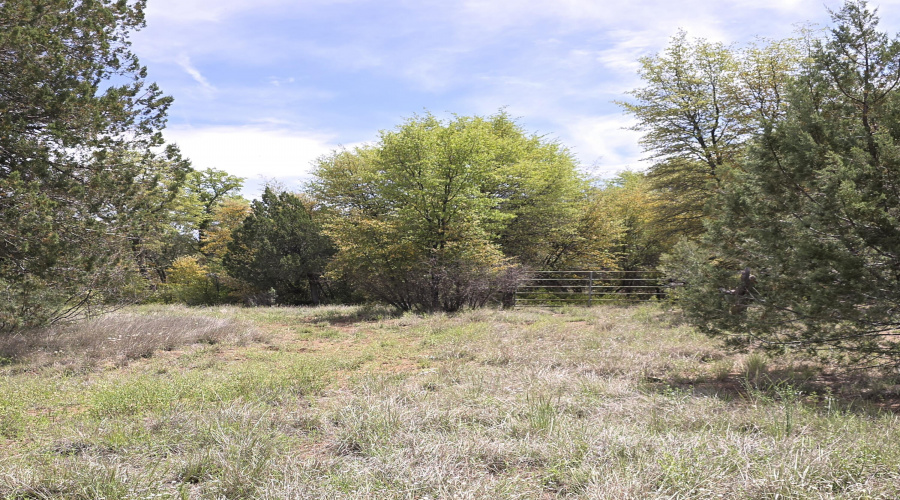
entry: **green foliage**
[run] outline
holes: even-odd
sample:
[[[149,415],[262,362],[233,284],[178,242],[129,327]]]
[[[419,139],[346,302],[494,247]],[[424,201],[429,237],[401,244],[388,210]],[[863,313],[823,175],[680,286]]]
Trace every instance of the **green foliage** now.
[[[544,267],[560,261],[577,251],[578,209],[584,197],[584,185],[568,152],[558,145],[524,133],[505,113],[489,117],[457,117],[445,122],[431,115],[413,118],[391,131],[383,131],[377,144],[333,153],[319,161],[313,192],[330,215],[326,230],[340,249],[332,264],[333,273],[352,281],[368,294],[402,309],[451,310],[483,304],[492,294],[513,284],[514,261]]]
[[[157,86],[145,83],[145,71],[128,47],[128,33],[143,26],[143,2],[47,0],[33,1],[14,0],[0,3],[0,193],[0,235],[0,331],[44,324],[79,316],[110,302],[115,302],[142,288],[133,280],[140,264],[134,262],[130,238],[156,215],[149,200],[166,199],[177,189],[188,168],[171,146],[161,154],[154,153],[163,143],[160,133],[171,98],[162,96]]]
[[[661,54],[642,58],[640,74],[647,86],[629,92],[636,101],[620,103],[624,108],[639,120],[636,129],[646,132],[641,142],[656,158],[681,158],[702,164],[707,174],[714,177],[719,167],[733,158],[746,130],[741,108],[736,101],[738,92],[737,63],[734,53],[721,43],[711,43],[704,40],[689,40],[685,31],[680,31]]]
[[[213,209],[211,216],[211,222],[207,230],[206,236],[203,241],[204,247],[204,254],[211,262],[220,262],[227,251],[227,246],[232,240],[233,231],[239,227],[250,212],[250,203],[242,198],[235,197],[225,199]]]
[[[644,173],[624,172],[607,182],[594,196],[595,204],[599,205],[600,217],[616,224],[616,231],[607,232],[609,239],[605,246],[611,257],[609,268],[630,271],[655,269],[659,262],[660,255],[669,250],[672,244],[672,231],[660,217],[659,208],[663,203],[662,198],[653,188],[652,183]]]
[[[215,304],[228,301],[231,288],[227,286],[219,276],[211,272],[207,265],[201,264],[197,256],[183,256],[176,259],[167,271],[167,281],[163,286],[163,295],[171,301],[184,303],[188,305]]]
[[[740,160],[746,140],[783,115],[786,88],[800,61],[799,42],[791,39],[750,46],[742,50],[700,39],[689,40],[686,32],[680,31],[659,55],[642,58],[640,75],[646,86],[630,91],[633,101],[618,103],[638,120],[634,128],[645,133],[641,141],[646,152],[658,162],[649,170],[649,179],[662,198],[658,210],[662,221],[676,234],[695,236],[702,233],[709,191],[721,183],[721,169]]]
[[[233,193],[242,186],[242,179],[214,169],[188,172],[184,182],[174,186],[170,196],[148,201],[153,203],[151,212],[154,216],[150,223],[140,226],[131,238],[133,247],[143,275],[155,284],[165,284],[170,280],[166,272],[178,258],[185,256],[197,256],[200,264],[209,267],[209,272],[218,275],[223,274],[221,260],[232,229],[240,224],[247,212],[247,201]]]
[[[877,17],[861,2],[847,4],[832,17],[837,24],[828,40],[814,44],[812,57],[792,85],[787,114],[755,140],[738,168],[731,168],[715,203],[721,208],[710,225],[705,247],[682,252],[678,258],[687,272],[686,311],[707,333],[726,336],[733,344],[757,346],[778,351],[802,349],[815,354],[841,355],[851,363],[899,363],[900,346],[895,337],[900,321],[900,128],[900,96],[895,88],[900,80],[900,44],[877,30]],[[739,279],[736,270],[747,267]]]
[[[253,200],[251,207],[251,212],[232,233],[223,262],[224,267],[232,276],[248,283],[262,293],[274,288],[278,302],[286,304],[321,303],[329,292],[321,278],[327,260],[334,251],[331,242],[323,235],[319,224],[314,218],[311,209],[307,208],[297,195],[285,192],[278,193],[267,187],[260,200]]]
[[[188,177],[185,186],[186,205],[194,211],[195,221],[194,229],[197,233],[197,247],[200,253],[206,257],[210,257],[210,251],[207,246],[211,230],[217,225],[216,212],[228,201],[243,200],[234,193],[243,187],[243,179],[212,168],[201,171],[193,171]]]
[[[142,257],[148,272],[152,271],[152,279],[161,293],[156,297],[165,301],[175,301],[190,304],[214,304],[235,301],[250,286],[228,275],[222,263],[233,230],[238,227],[249,212],[249,202],[234,193],[242,187],[242,179],[214,169],[190,172],[176,196],[163,206],[155,227],[147,228],[140,233]],[[183,274],[188,268],[196,270],[196,277],[187,277]]]
[[[189,231],[196,219],[190,207],[185,205],[185,198],[182,194],[182,184],[192,172],[178,167],[176,163],[160,158],[144,158],[132,153],[126,153],[121,160],[123,164],[143,165],[143,170],[147,173],[138,185],[139,191],[117,203],[116,213],[129,214],[128,225],[120,218],[117,222],[131,252],[134,265],[143,279],[153,287],[166,281],[165,269],[178,257],[193,252],[193,242]]]

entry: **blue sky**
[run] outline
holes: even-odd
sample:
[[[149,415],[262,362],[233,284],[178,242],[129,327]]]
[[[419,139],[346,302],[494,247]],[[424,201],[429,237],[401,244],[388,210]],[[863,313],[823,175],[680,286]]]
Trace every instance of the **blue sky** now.
[[[558,141],[570,148],[587,171],[607,177],[625,169],[644,169],[637,133],[624,129],[631,121],[612,101],[627,98],[625,92],[638,86],[637,58],[658,52],[679,28],[712,41],[742,44],[759,37],[780,38],[790,36],[798,23],[829,24],[827,8],[840,8],[837,0],[637,1],[630,3],[593,0],[294,0],[149,0],[146,28],[133,36],[134,48],[154,80],[175,99],[165,136],[179,145],[197,168],[217,168],[247,178],[245,194],[254,197],[265,182],[275,180],[290,190],[299,188],[317,157],[341,145],[350,146],[375,140],[379,130],[392,128],[410,116],[427,110],[439,115],[489,115],[504,107],[527,130]],[[894,34],[900,25],[900,1],[878,3],[882,29]]]

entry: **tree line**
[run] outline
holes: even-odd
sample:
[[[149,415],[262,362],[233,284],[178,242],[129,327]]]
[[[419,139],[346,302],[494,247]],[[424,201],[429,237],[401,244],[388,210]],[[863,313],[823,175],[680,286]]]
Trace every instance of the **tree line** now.
[[[337,151],[317,161],[314,182],[298,193],[269,187],[257,201],[241,198],[242,179],[214,169],[198,170],[161,136],[172,99],[147,79],[147,70],[130,49],[129,35],[144,26],[144,1],[14,0],[0,3],[0,310],[0,331],[8,332],[78,318],[119,304],[150,300],[187,303],[314,304],[326,302],[380,300],[405,310],[452,310],[479,306],[513,287],[521,269],[606,266],[653,266],[655,253],[635,251],[634,234],[645,234],[646,245],[657,244],[643,221],[631,216],[651,202],[641,174],[625,174],[603,188],[579,172],[572,154],[561,145],[529,133],[503,111],[487,117],[414,116],[364,147]]]
[[[452,311],[503,299],[526,269],[664,269],[679,284],[679,304],[700,329],[738,346],[840,354],[852,362],[894,362],[900,351],[893,337],[900,323],[900,171],[898,96],[900,43],[878,30],[877,12],[861,1],[850,1],[832,14],[834,26],[826,31],[802,30],[793,38],[734,47],[676,34],[661,53],[640,60],[643,84],[619,104],[636,119],[646,153],[655,163],[646,173],[625,172],[608,181],[589,177],[565,146],[528,132],[503,110],[489,116],[413,116],[365,146],[337,150],[315,162],[312,182],[296,193],[269,186],[257,201],[238,196],[243,180],[214,169],[198,170],[161,136],[171,99],[147,79],[147,72],[130,49],[128,34],[144,26],[144,1],[14,0],[0,3],[0,329],[8,332],[80,317],[122,303],[151,300],[189,303],[308,304],[378,300],[403,310]]]
[[[241,179],[213,169],[188,172],[179,190],[158,214],[155,231],[143,233],[134,254],[138,270],[152,290],[145,300],[206,304],[237,302],[255,305],[292,305],[377,300],[404,310],[453,311],[466,307],[479,307],[514,291],[524,269],[578,269],[582,268],[639,269],[654,268],[666,244],[652,222],[654,197],[643,174],[625,173],[600,185],[581,174],[572,155],[561,145],[527,133],[503,111],[488,117],[456,117],[442,121],[430,114],[411,118],[391,131],[382,131],[377,141],[351,150],[339,149],[315,162],[314,180],[298,193],[269,186],[257,200],[248,201],[238,195]]]

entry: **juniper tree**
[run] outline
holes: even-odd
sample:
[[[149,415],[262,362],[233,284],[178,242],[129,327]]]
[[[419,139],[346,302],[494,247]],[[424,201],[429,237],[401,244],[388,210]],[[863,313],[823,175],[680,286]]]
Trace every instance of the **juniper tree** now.
[[[155,85],[146,83],[146,71],[129,48],[128,33],[142,27],[144,1],[78,0],[8,0],[0,3],[0,332],[78,316],[98,305],[118,301],[134,276],[129,236],[152,216],[147,209],[173,196],[189,167],[171,147],[160,153],[163,141],[159,131],[164,126],[166,110],[171,101]]]
[[[900,43],[877,30],[878,18],[863,2],[849,2],[832,15],[836,24],[828,39],[814,46],[813,56],[792,84],[787,114],[753,141],[744,161],[729,170],[717,200],[720,208],[711,222],[706,243],[712,254],[680,252],[681,262],[670,261],[670,267],[680,267],[687,277],[685,309],[700,327],[713,335],[724,335],[735,345],[751,345],[775,350],[800,349],[815,353],[838,353],[852,363],[900,363],[900,344],[896,336],[900,327],[900,88]]]
[[[278,192],[267,186],[261,198],[252,202],[250,213],[232,233],[223,260],[223,265],[230,275],[255,287],[262,293],[275,289],[277,302],[283,304],[320,304],[324,299],[325,288],[321,280],[327,261],[334,251],[331,241],[323,234],[319,223],[314,219],[311,211],[296,194],[285,192]]]

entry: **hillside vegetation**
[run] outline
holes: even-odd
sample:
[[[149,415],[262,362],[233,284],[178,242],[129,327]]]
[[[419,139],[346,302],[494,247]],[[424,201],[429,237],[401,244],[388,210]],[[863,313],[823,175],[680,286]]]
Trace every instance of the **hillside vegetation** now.
[[[897,381],[840,372],[786,357],[773,361],[758,354],[732,354],[678,321],[679,314],[656,305],[557,310],[476,310],[453,315],[399,315],[378,307],[248,308],[159,306],[130,309],[105,319],[3,339],[0,357],[0,498],[629,498],[895,498],[900,496],[900,430],[892,405]]]

